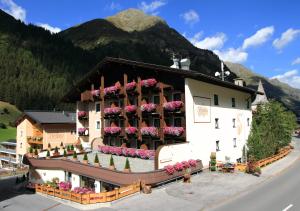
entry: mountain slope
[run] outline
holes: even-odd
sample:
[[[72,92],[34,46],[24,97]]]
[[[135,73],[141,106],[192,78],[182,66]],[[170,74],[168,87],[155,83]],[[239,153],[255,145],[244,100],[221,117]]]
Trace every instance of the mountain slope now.
[[[288,108],[293,111],[299,116],[300,116],[300,90],[292,87],[287,84],[281,82],[276,79],[271,80],[263,76],[257,74],[242,65],[228,62],[226,62],[227,67],[233,72],[237,75],[245,80],[247,85],[253,88],[256,88],[259,80],[262,80],[264,88],[265,88],[266,94],[269,99],[275,99],[281,102]]]
[[[63,94],[71,88],[73,83],[77,79],[93,66],[96,62],[94,56],[78,47],[74,47],[72,43],[68,42],[56,35],[51,34],[42,28],[31,25],[27,25],[16,20],[11,16],[0,10],[0,99],[11,103],[15,105],[20,109],[52,109],[58,106],[59,101]]]

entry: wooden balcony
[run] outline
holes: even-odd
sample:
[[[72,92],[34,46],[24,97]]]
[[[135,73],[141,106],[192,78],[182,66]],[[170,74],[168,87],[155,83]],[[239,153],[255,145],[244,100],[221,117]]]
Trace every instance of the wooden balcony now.
[[[43,137],[39,136],[28,136],[27,139],[27,143],[30,144],[35,144],[42,145],[43,143]]]
[[[94,98],[91,91],[89,90],[84,91],[86,92],[81,93],[81,101],[84,102],[94,101]]]

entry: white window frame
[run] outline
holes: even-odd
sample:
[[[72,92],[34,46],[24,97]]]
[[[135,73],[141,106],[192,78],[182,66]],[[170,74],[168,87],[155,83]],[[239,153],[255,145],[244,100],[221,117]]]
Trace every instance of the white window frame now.
[[[233,147],[236,148],[237,146],[237,138],[233,138]]]
[[[219,151],[221,151],[220,148],[220,141],[218,139],[216,142],[216,149],[217,153]]]
[[[96,130],[100,130],[101,128],[101,121],[97,120],[96,121]],[[99,124],[99,129],[98,126],[98,122]]]
[[[98,102],[96,102],[95,105],[95,111],[96,113],[100,113],[101,111],[101,104]],[[98,112],[97,110],[97,106],[99,103],[99,108],[100,108]]]
[[[219,118],[215,118],[215,129],[219,129],[220,127],[219,122]]]

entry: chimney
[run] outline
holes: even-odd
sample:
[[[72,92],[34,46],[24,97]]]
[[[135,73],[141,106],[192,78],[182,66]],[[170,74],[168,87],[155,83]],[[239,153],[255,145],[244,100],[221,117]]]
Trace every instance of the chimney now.
[[[241,78],[235,78],[234,80],[234,84],[238,86],[242,86],[242,88],[245,84],[244,80]]]
[[[173,68],[180,69],[180,63],[178,57],[177,59],[173,53],[172,59],[173,61],[173,65],[169,67]]]
[[[191,63],[189,58],[183,58],[185,59],[181,59],[180,63],[181,65],[181,69],[186,70],[190,70],[190,65]]]

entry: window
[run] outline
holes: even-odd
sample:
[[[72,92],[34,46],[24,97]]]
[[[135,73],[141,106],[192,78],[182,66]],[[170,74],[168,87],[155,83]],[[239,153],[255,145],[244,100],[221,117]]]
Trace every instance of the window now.
[[[100,103],[96,103],[95,106],[95,108],[96,112],[100,112]]]
[[[177,127],[181,127],[182,126],[181,123],[181,118],[174,118],[174,126]]]
[[[218,95],[214,94],[214,105],[219,105]]]
[[[159,129],[160,125],[160,119],[158,118],[154,118],[153,121],[153,125],[154,127],[158,127]]]
[[[220,151],[219,141],[216,141],[216,151]]]
[[[250,120],[251,119],[247,118],[247,126],[250,126]]]
[[[181,98],[181,94],[179,93],[174,93],[173,96],[173,101],[181,101],[182,99]]]
[[[236,138],[233,138],[233,147],[236,148],[237,147],[236,142]]]
[[[160,102],[159,96],[158,95],[154,95],[153,98],[153,103],[155,104],[159,104]]]
[[[235,98],[232,98],[232,107],[236,107],[236,103]]]
[[[234,129],[236,126],[236,119],[234,118],[232,119],[233,127]]]
[[[23,137],[23,130],[20,131],[20,136]]]
[[[247,105],[247,109],[251,108],[250,107],[250,100],[248,98],[246,101]]]
[[[96,121],[96,129],[98,129],[99,131],[100,127],[100,121]]]
[[[219,119],[217,118],[215,118],[215,129],[219,129]]]

